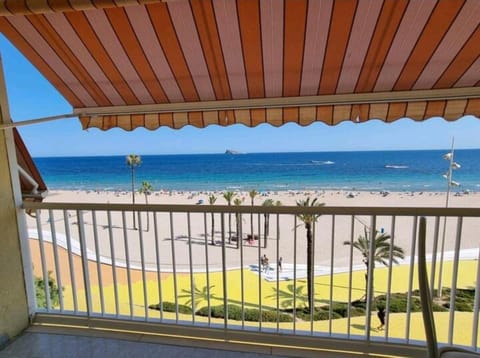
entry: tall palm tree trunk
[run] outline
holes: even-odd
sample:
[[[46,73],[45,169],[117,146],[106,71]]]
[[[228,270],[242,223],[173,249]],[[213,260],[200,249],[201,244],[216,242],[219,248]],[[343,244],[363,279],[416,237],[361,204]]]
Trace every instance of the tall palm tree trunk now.
[[[228,243],[231,244],[231,232],[232,234],[231,225],[231,214],[229,211],[229,218],[228,216],[229,222],[229,230]]]
[[[215,228],[214,230],[215,224],[214,214],[212,211],[211,216],[211,244],[214,245],[215,245],[214,235],[215,233]]]
[[[370,297],[370,302],[368,302],[368,303],[372,309],[373,305],[374,300],[375,302],[374,282],[374,278],[375,262],[373,262],[371,273],[371,282],[369,282],[368,278],[368,274],[369,264],[367,263],[366,262],[367,270],[365,274],[365,302],[367,303],[368,298],[369,284],[371,285],[372,291],[372,297]]]
[[[146,212],[147,218],[147,233],[149,230],[149,211]],[[147,206],[148,204],[148,196],[146,192],[145,194],[145,200]]]
[[[135,190],[134,185],[135,179],[134,168],[132,165],[131,170],[131,176],[132,184],[131,182],[132,190],[132,201],[133,209],[132,213],[133,219],[133,225],[134,229],[136,229],[136,225],[135,210],[134,205],[135,207]]]
[[[237,213],[235,214],[236,218],[236,238],[237,236],[236,248],[239,249],[240,241],[242,238],[240,234],[241,229],[240,231],[241,220],[240,213]]]
[[[310,223],[305,223],[305,227],[307,232],[307,286],[308,304],[308,312],[311,313],[314,307],[313,290],[313,238],[312,231]]]
[[[365,278],[365,293],[364,298],[365,302],[367,301],[368,289],[368,275],[369,263],[367,262],[365,262],[366,267],[366,271],[364,276]]]
[[[269,233],[269,214],[264,214],[264,248],[267,248],[268,237]]]

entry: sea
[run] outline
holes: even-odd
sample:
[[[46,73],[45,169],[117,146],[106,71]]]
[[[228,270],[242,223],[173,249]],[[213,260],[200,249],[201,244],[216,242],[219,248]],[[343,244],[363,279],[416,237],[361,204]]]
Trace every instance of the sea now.
[[[143,163],[134,170],[137,186],[143,181],[148,181],[155,190],[200,191],[211,191],[230,190],[249,191],[253,189],[260,191],[313,190],[402,191],[447,191],[447,180],[442,176],[448,172],[450,162],[443,157],[449,150],[409,150],[401,151],[302,152],[280,153],[191,154],[183,155],[140,155]],[[131,186],[131,170],[127,165],[125,156],[94,156],[88,157],[38,157],[33,159],[50,190],[95,190],[120,191],[129,190]],[[452,179],[459,184],[453,191],[480,191],[480,149],[466,149],[454,151],[454,159],[461,167],[453,171]]]

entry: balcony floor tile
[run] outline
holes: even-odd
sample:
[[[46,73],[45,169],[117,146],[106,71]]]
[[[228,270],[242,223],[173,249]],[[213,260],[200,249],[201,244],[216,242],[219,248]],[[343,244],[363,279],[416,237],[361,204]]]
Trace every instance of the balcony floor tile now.
[[[244,352],[237,352],[213,349],[185,347],[170,345],[129,341],[117,339],[56,334],[44,333],[26,332],[4,348],[0,353],[0,358],[82,358],[86,357],[93,358],[124,358],[147,357],[178,357],[219,358],[223,357],[244,358],[255,358],[278,357],[278,356]]]

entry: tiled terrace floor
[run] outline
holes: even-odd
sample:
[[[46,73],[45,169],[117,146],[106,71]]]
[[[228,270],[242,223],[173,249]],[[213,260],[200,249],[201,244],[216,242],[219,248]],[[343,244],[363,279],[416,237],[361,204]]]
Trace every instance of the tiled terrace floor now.
[[[161,357],[216,358],[224,357],[241,358],[262,358],[281,357],[279,356],[245,352],[237,352],[225,350],[176,346],[163,344],[139,342],[135,342],[119,339],[81,336],[45,333],[29,332],[27,331],[18,338],[4,348],[0,353],[0,358],[111,358]]]

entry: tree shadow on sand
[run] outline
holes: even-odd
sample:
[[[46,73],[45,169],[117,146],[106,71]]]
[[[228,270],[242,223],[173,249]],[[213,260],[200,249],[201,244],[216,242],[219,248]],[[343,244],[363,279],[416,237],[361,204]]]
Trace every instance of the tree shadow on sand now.
[[[306,290],[306,285],[297,285],[296,288],[293,284],[289,284],[286,289],[278,289],[278,297],[281,303],[280,302],[281,307],[285,309],[294,307],[294,302],[297,307],[302,306],[307,307],[308,300],[308,296]],[[327,304],[330,302],[328,300],[314,299],[314,304]],[[266,298],[277,298],[277,289],[274,287],[272,287],[273,293]]]
[[[216,285],[211,285],[209,289],[205,286],[199,288],[194,285],[194,293],[195,307],[192,308],[196,311],[200,303],[207,304],[209,299],[211,306],[223,304],[223,297],[212,294],[211,291]],[[177,298],[189,298],[185,303],[187,305],[192,305],[192,291],[189,289],[182,289],[180,294]],[[242,302],[238,300],[231,299],[227,299],[227,305],[236,305],[241,306]],[[244,307],[258,309],[259,307],[257,303],[252,303],[244,302]],[[266,305],[262,305],[262,310],[272,310],[276,308]]]

